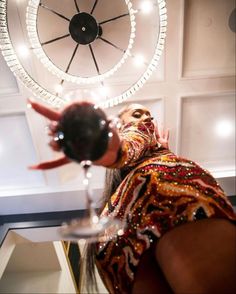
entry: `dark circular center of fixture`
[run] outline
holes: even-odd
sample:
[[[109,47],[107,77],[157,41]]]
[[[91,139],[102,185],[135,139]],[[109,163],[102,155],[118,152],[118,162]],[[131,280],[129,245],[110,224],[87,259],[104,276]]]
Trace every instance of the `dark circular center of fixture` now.
[[[69,30],[70,34],[74,41],[78,43],[79,44],[86,45],[91,43],[96,39],[99,34],[99,26],[96,21],[94,17],[87,13],[83,12],[75,15],[72,18],[69,25]]]

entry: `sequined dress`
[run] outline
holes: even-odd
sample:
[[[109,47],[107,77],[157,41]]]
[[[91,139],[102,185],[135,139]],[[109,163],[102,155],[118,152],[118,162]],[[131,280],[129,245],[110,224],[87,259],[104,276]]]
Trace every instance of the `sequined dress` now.
[[[235,221],[236,217],[229,201],[221,188],[208,171],[204,170],[198,165],[192,161],[178,157],[168,150],[159,148],[155,137],[153,124],[132,123],[125,126],[120,136],[122,140],[120,156],[113,167],[125,170],[127,174],[105,207],[102,214],[122,219],[126,225],[123,236],[118,236],[111,241],[102,242],[97,245],[97,251],[96,262],[99,272],[104,283],[110,293],[131,293],[135,273],[142,255],[148,249],[166,232],[178,225],[204,218],[227,218]]]

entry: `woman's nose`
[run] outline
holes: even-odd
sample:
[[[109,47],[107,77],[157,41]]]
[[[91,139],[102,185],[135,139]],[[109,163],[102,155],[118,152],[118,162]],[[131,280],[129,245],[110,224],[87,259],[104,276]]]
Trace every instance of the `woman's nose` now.
[[[144,115],[144,121],[147,122],[151,122],[151,120],[154,120],[152,119],[154,118],[149,115]]]

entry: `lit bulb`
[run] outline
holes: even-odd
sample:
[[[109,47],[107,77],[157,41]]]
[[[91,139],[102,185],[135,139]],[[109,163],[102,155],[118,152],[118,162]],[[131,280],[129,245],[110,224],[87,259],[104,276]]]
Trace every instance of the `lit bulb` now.
[[[108,94],[109,90],[107,87],[103,86],[99,89],[99,93],[100,91],[101,95],[106,96]]]
[[[23,45],[21,45],[17,47],[17,51],[19,56],[24,58],[28,57],[29,53],[29,49],[26,47],[28,46],[26,46],[22,44]]]
[[[61,93],[63,90],[63,89],[62,85],[59,84],[55,86],[55,90],[57,93]]]
[[[140,54],[139,54],[135,56],[134,59],[134,64],[137,66],[142,66],[144,63],[144,56]]]
[[[141,11],[146,14],[150,13],[152,9],[152,3],[149,1],[143,1],[140,6]]]
[[[92,98],[94,102],[95,100],[95,102],[100,100],[101,97],[100,97],[96,91],[96,94],[93,90],[92,92],[91,90],[90,95]]]
[[[232,122],[231,122],[227,120],[222,120],[218,122],[215,126],[215,133],[220,137],[225,138],[230,136],[233,132],[233,126]]]

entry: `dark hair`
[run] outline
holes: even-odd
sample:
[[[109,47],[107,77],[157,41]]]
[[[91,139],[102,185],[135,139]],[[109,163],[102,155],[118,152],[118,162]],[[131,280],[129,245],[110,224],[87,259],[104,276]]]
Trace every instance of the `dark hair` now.
[[[95,273],[95,259],[96,247],[96,243],[87,243],[84,248],[83,257],[82,257],[84,265],[83,271],[86,276],[85,279],[86,289],[89,293],[93,293],[95,291],[93,290],[98,291],[97,283]],[[105,180],[105,185],[100,207],[100,212],[102,211],[105,205],[109,200],[111,196],[116,190],[117,188],[120,184],[122,180],[121,174],[121,170],[117,169],[106,169]]]

